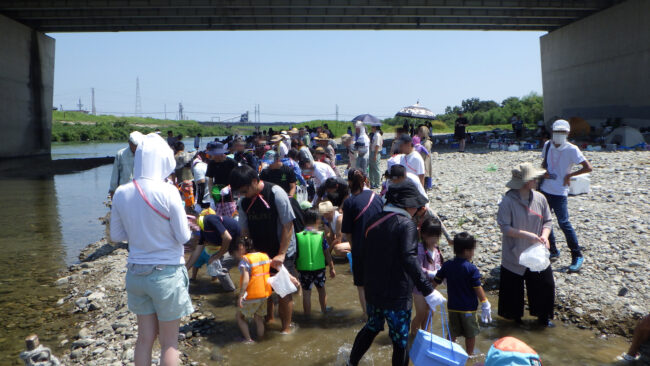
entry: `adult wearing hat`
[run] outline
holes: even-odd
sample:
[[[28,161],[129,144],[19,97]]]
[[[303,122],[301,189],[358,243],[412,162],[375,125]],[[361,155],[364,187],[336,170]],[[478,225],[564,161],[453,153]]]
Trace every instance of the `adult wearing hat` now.
[[[425,208],[426,200],[411,181],[406,181],[390,187],[386,195],[387,203],[383,211],[372,217],[369,221],[364,234],[367,239],[362,254],[364,265],[364,287],[367,304],[368,321],[357,335],[348,361],[350,365],[357,365],[376,337],[383,328],[386,321],[390,330],[389,334],[393,345],[392,365],[408,365],[407,347],[411,317],[412,293],[414,286],[422,293],[431,309],[435,309],[446,301],[444,297],[434,289],[431,283],[423,272],[417,257],[418,231],[412,217]]]
[[[135,154],[137,147],[144,137],[144,135],[136,130],[130,133],[128,140],[128,147],[123,148],[118,151],[115,157],[109,188],[109,195],[112,197],[117,187],[127,183],[133,180],[133,171]]]
[[[207,146],[206,153],[210,158],[206,174],[206,178],[208,185],[208,189],[214,201],[216,214],[221,216],[232,217],[237,213],[235,200],[234,202],[232,191],[229,186],[229,176],[231,172],[238,164],[234,159],[226,156],[228,150],[226,145],[220,142],[210,142]]]
[[[368,172],[369,156],[370,144],[370,140],[366,132],[366,129],[364,123],[358,120],[355,124],[355,128],[357,137],[355,143],[355,148],[358,154],[357,156],[356,167],[362,170],[367,176]]]
[[[299,138],[303,144],[303,145],[307,147],[310,145],[311,141],[309,133],[305,127],[301,127],[299,130]]]
[[[334,148],[330,144],[330,139],[327,133],[320,133],[315,139],[317,143],[318,147],[323,148],[325,155],[329,161],[328,163],[336,173],[336,154]]]
[[[344,256],[352,250],[349,242],[342,242],[343,238],[341,229],[342,227],[343,216],[339,211],[336,206],[333,205],[331,201],[323,201],[318,204],[319,213],[323,218],[323,223],[325,227],[325,233],[327,241],[330,245],[332,255],[338,257],[346,257]]]
[[[567,244],[571,251],[572,262],[569,268],[569,272],[576,272],[580,270],[584,260],[577,236],[569,220],[568,203],[568,196],[571,177],[591,172],[592,166],[577,146],[567,141],[570,130],[569,122],[565,120],[557,120],[552,127],[552,139],[546,142],[542,151],[543,166],[547,171],[540,189],[546,198],[551,209],[555,214],[559,225],[565,236]],[[552,230],[549,237],[551,259],[558,258],[560,253],[556,246],[555,237]],[[581,165],[582,169],[572,172],[573,165]]]
[[[296,191],[296,176],[292,168],[283,164],[278,154],[275,151],[271,150],[265,153],[263,161],[268,166],[260,172],[260,178],[261,180],[270,182],[283,188],[290,197],[293,197]]]
[[[532,246],[540,244],[549,249],[549,242],[548,238],[552,227],[552,219],[549,206],[543,194],[536,191],[538,179],[544,175],[546,171],[536,168],[531,163],[524,163],[513,169],[511,179],[506,185],[509,189],[500,203],[497,215],[497,221],[502,233],[502,259],[501,263],[498,314],[503,317],[520,323],[524,310],[524,284],[527,290],[530,314],[537,317],[540,325],[545,326],[554,326],[550,321],[553,317],[555,286],[551,265],[540,272],[534,272],[519,263],[520,254]]]

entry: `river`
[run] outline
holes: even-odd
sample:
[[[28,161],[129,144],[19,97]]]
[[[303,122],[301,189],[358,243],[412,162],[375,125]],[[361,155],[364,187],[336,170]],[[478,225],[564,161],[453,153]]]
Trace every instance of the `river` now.
[[[112,166],[103,166],[88,171],[39,179],[0,178],[0,201],[4,206],[0,213],[0,241],[4,250],[0,260],[0,322],[6,330],[0,333],[0,365],[20,365],[17,355],[23,349],[22,338],[31,333],[37,333],[43,342],[60,353],[63,349],[56,347],[62,338],[69,338],[76,333],[75,325],[80,315],[70,315],[55,305],[57,300],[65,295],[53,285],[59,271],[76,262],[80,249],[102,238],[106,229],[98,219],[108,212],[105,203]],[[203,278],[192,287],[193,297],[202,296],[203,311],[212,311],[225,328],[203,345],[216,348],[233,364],[249,363],[252,359],[264,359],[268,365],[329,365],[335,361],[340,350],[351,347],[355,335],[362,325],[362,315],[356,301],[356,290],[351,285],[351,277],[345,264],[338,264],[337,268],[338,276],[327,284],[330,305],[334,306],[334,311],[326,317],[316,316],[309,320],[301,317],[302,307],[299,297],[295,307],[296,318],[299,328],[295,335],[279,336],[272,325],[265,342],[253,346],[233,343],[233,339],[240,336],[234,318],[232,294],[215,294],[216,285]],[[544,330],[512,328],[502,322],[498,327],[486,328],[478,338],[477,348],[486,353],[492,341],[504,335],[514,335],[529,343],[541,354],[545,365],[605,365],[627,348],[627,341],[617,337],[602,339],[594,332],[558,323],[557,328]],[[52,159],[99,157],[112,155],[126,144],[122,143],[88,143],[84,144],[52,144]],[[390,363],[390,340],[384,335],[380,335],[367,355],[366,365],[385,365]],[[318,309],[317,296],[313,294],[313,308]],[[492,305],[496,308],[497,298],[491,298]],[[192,146],[192,141],[188,139],[185,146]],[[205,359],[208,364],[218,364]]]

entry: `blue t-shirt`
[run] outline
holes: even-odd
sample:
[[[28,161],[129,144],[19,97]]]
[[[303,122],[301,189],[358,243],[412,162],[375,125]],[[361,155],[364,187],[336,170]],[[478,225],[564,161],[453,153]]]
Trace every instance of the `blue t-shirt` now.
[[[365,235],[366,227],[370,218],[383,211],[383,202],[379,195],[375,194],[371,204],[359,219],[355,220],[358,216],[368,204],[374,192],[368,189],[365,189],[357,195],[350,195],[345,201],[343,205],[343,215],[341,231],[346,234],[351,234],[353,252],[359,254],[365,240]]]
[[[464,258],[456,257],[452,260],[446,261],[436,275],[434,281],[439,284],[444,280],[447,279],[448,303],[448,309],[451,311],[476,311],[478,307],[478,298],[474,288],[481,287],[481,276],[476,266]]]
[[[234,252],[237,248],[237,241],[240,234],[240,227],[238,222],[232,218],[228,217],[223,217],[216,215],[208,215],[203,218],[204,226],[204,230],[201,230],[199,245],[205,245],[207,250],[208,254],[214,254],[217,249],[216,247],[221,246],[222,240],[221,236],[227,229],[232,239],[230,245],[229,252]]]

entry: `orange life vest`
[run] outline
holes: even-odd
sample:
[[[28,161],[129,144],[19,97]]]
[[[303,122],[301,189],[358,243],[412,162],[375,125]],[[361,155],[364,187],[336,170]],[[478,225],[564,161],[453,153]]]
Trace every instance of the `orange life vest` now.
[[[251,266],[251,274],[248,286],[246,289],[247,295],[246,300],[252,300],[270,297],[272,290],[271,285],[267,282],[270,277],[270,265],[271,261],[267,254],[259,252],[249,253],[244,256]]]
[[[181,193],[186,207],[192,207],[196,204],[195,200],[192,183],[191,181],[186,180],[181,183],[178,188]]]

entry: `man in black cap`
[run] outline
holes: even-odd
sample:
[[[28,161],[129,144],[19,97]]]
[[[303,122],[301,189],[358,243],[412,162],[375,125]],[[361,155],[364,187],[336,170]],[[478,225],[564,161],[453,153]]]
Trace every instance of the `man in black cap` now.
[[[368,321],[356,336],[348,364],[356,366],[380,331],[384,330],[384,321],[388,322],[389,332],[393,345],[392,365],[404,366],[408,364],[407,347],[411,317],[412,293],[414,286],[423,294],[428,305],[434,310],[446,300],[439,292],[435,291],[431,283],[423,272],[417,260],[417,249],[418,237],[417,228],[411,217],[423,211],[426,201],[413,183],[407,180],[390,186],[386,195],[387,203],[383,211],[371,218],[365,232],[366,244],[362,250],[364,266],[364,286],[367,309]]]
[[[233,194],[229,187],[229,177],[232,170],[238,165],[236,161],[226,156],[227,150],[227,146],[220,142],[211,142],[207,144],[206,153],[210,158],[206,174],[206,178],[208,185],[208,189],[214,201],[216,213],[221,216],[232,217],[236,215],[236,204],[233,198]]]

